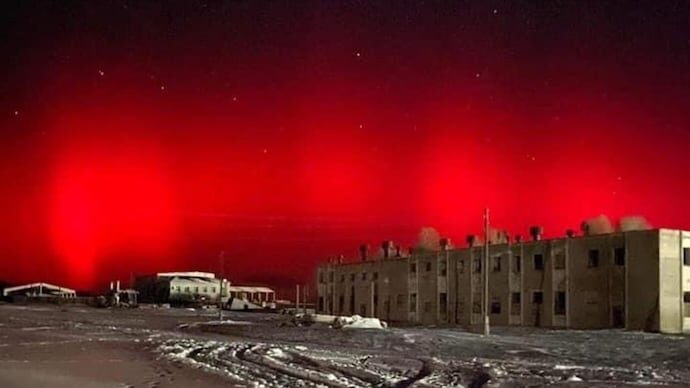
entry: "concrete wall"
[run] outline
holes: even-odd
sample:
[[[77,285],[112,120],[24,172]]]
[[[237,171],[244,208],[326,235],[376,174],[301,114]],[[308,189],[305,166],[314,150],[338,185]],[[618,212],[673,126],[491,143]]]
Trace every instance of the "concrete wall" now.
[[[489,309],[495,305],[490,317],[492,325],[516,325],[591,329],[613,327],[679,332],[690,327],[690,304],[683,303],[683,292],[690,292],[690,267],[683,265],[683,247],[690,247],[690,234],[678,231],[650,230],[509,244],[491,245],[488,267],[483,262],[483,247],[465,248],[419,254],[409,257],[321,266],[316,275],[326,270],[325,276],[319,278],[318,293],[330,302],[323,306],[323,312],[339,314],[362,314],[390,321],[405,321],[426,324],[456,324],[465,326],[482,323],[483,271],[488,270],[490,280]],[[541,292],[541,303],[535,300],[535,292]],[[480,272],[475,271],[478,261],[482,263]],[[350,299],[354,295],[354,309],[350,308]],[[535,266],[540,259],[543,268]],[[500,257],[500,268],[495,265]]]

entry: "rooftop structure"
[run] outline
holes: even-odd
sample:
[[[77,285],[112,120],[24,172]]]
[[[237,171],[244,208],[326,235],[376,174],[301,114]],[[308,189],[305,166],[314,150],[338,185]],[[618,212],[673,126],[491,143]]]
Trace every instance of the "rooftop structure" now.
[[[65,298],[76,298],[76,291],[68,288],[62,287],[47,283],[40,282],[4,288],[3,293],[3,297],[17,296],[38,297]]]

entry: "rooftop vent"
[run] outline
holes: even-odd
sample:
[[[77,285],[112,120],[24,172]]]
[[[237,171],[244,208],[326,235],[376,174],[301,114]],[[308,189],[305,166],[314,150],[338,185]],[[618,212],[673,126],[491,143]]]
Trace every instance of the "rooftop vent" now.
[[[531,235],[533,241],[538,241],[542,239],[543,229],[543,227],[539,226],[532,226],[530,229],[530,237]]]
[[[389,259],[391,255],[394,245],[392,241],[383,241],[381,245],[382,250],[384,259]]]
[[[368,257],[368,253],[369,247],[367,244],[363,244],[359,246],[360,256],[361,261],[367,261]]]
[[[575,231],[571,229],[567,229],[566,232],[566,236],[569,238],[573,238],[575,235]]]
[[[451,248],[451,240],[448,238],[441,238],[440,240],[440,244],[441,250],[445,251]]]
[[[474,235],[467,235],[466,240],[467,245],[468,243],[468,247],[474,247],[477,240],[477,237]]]

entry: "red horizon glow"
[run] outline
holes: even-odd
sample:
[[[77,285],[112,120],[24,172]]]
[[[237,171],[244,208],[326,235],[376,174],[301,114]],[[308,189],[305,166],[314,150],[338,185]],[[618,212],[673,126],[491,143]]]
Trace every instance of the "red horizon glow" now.
[[[576,18],[564,24],[574,29],[562,35],[552,33],[551,17],[529,14],[529,20],[540,21],[538,34],[520,19],[508,19],[508,10],[497,15],[479,5],[447,14],[420,11],[409,16],[429,29],[419,33],[368,13],[288,8],[296,14],[275,11],[286,23],[254,25],[265,11],[257,6],[236,10],[225,19],[182,12],[194,27],[181,33],[144,3],[122,17],[99,12],[80,14],[90,23],[65,32],[37,53],[23,53],[18,80],[11,85],[26,94],[16,101],[3,101],[4,157],[0,170],[0,209],[5,214],[0,224],[0,281],[51,281],[82,289],[98,290],[114,279],[128,281],[131,275],[166,270],[202,270],[218,272],[218,253],[225,250],[230,280],[284,286],[312,280],[315,264],[340,253],[354,258],[359,244],[393,240],[405,247],[412,245],[421,226],[431,226],[460,245],[466,234],[481,232],[483,207],[490,207],[493,225],[524,236],[531,225],[543,225],[547,236],[560,236],[587,218],[604,213],[615,220],[625,215],[644,215],[654,226],[690,229],[690,207],[685,205],[690,182],[687,178],[688,76],[684,62],[643,39],[630,51],[625,40],[608,41],[607,23]],[[41,25],[61,29],[49,14]],[[50,33],[40,30],[33,39],[42,43]],[[342,26],[364,23],[360,33]],[[653,36],[633,29],[630,36]],[[662,22],[645,27],[655,31]]]

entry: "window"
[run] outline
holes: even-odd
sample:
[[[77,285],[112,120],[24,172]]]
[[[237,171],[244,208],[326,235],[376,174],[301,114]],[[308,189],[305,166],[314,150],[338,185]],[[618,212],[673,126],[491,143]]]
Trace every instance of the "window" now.
[[[416,273],[416,263],[410,263],[410,272],[412,273]]]
[[[615,248],[614,251],[614,264],[617,266],[624,266],[625,264],[625,257],[626,253],[625,248]]]
[[[520,304],[521,302],[521,293],[519,292],[515,292],[511,293],[511,303],[514,304]]]
[[[319,272],[319,283],[324,283],[325,281],[324,277],[324,273],[323,272]]]
[[[334,272],[329,272],[329,282],[333,282],[334,280]]]
[[[690,248],[683,248],[683,262],[685,266],[690,266]]]
[[[473,307],[472,309],[473,313],[478,314],[482,313],[482,306],[480,301],[474,301],[473,303]]]
[[[208,293],[208,288],[206,287],[204,287],[203,290],[204,293]]]
[[[477,258],[475,259],[474,260],[474,272],[476,273],[480,273],[482,269],[482,264],[481,259]]]
[[[459,260],[457,263],[458,274],[459,273],[464,273],[464,270],[465,264],[464,260]]]
[[[402,306],[404,303],[404,299],[405,295],[403,294],[398,294],[396,298],[396,303],[398,306]]]
[[[537,270],[544,270],[544,259],[543,254],[535,254],[533,258],[534,269]]]
[[[542,304],[543,302],[543,292],[541,291],[534,291],[532,297],[532,303],[537,304]]]
[[[361,278],[364,282],[367,278],[367,274],[368,273],[364,272],[361,274]]]
[[[360,307],[360,316],[365,317],[366,317],[366,304],[361,304]]]
[[[353,273],[351,274],[350,275],[350,281],[352,282],[356,281],[355,280],[356,275]]]
[[[197,287],[199,286],[195,287],[195,293],[198,294],[199,292],[199,287]]]
[[[684,292],[683,294],[684,308],[684,317],[686,318],[690,318],[690,292]]]
[[[345,274],[341,274],[341,282],[345,282]]]
[[[501,257],[499,256],[497,256],[492,258],[493,260],[492,271],[495,272],[500,272],[501,270]]]
[[[565,315],[566,311],[566,293],[563,291],[556,291],[554,297],[554,314],[557,315]]]
[[[565,267],[565,254],[563,253],[559,253],[555,255],[554,262],[554,268],[557,269],[564,269]]]
[[[341,314],[344,313],[344,295],[339,295],[339,310]]]
[[[501,306],[499,301],[495,301],[491,303],[490,309],[490,313],[493,314],[501,314]]]
[[[410,295],[410,312],[415,313],[417,309],[416,307],[417,303],[417,294],[415,293],[411,294]]]
[[[439,305],[440,313],[442,314],[446,314],[447,312],[447,293],[440,293],[439,296]]]
[[[588,267],[590,268],[594,268],[599,266],[599,250],[595,249],[591,249],[593,250],[589,250],[588,257]]]
[[[443,277],[447,276],[447,264],[445,260],[441,260],[439,263],[439,275]]]
[[[431,262],[427,262],[425,265],[426,271],[429,272],[432,270],[432,266]]]
[[[514,264],[513,268],[514,272],[519,273],[521,272],[521,257],[520,255],[516,255],[515,257],[514,255]]]
[[[216,287],[212,287],[211,290],[212,293],[216,293]]]
[[[378,280],[378,274],[379,273],[375,272],[373,274],[373,280]]]

